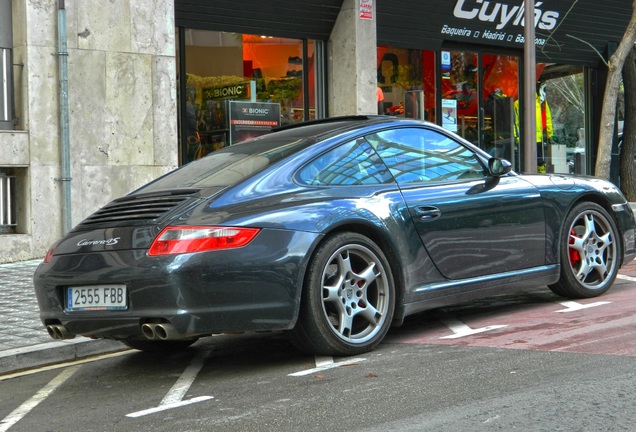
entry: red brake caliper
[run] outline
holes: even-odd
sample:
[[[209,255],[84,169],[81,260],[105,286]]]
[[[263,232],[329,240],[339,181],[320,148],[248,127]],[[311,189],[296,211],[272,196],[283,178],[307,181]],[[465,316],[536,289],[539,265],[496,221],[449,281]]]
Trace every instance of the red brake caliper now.
[[[569,248],[569,257],[571,266],[575,266],[580,260],[580,257],[579,252],[572,248]],[[571,238],[577,235],[574,229],[572,229],[570,234],[569,244],[573,244],[575,239]]]
[[[366,303],[361,299],[360,298],[358,305],[362,308],[366,307]],[[364,281],[361,280],[356,284],[360,287],[362,287],[364,285]]]

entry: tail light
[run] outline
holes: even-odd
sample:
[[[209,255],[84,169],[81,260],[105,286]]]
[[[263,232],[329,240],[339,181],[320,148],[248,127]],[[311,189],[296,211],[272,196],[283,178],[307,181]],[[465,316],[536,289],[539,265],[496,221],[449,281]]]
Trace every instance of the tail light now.
[[[151,256],[191,253],[237,248],[247,245],[258,233],[261,230],[254,228],[230,227],[200,226],[171,226],[162,230],[152,243],[148,253]]]
[[[61,239],[57,241],[48,249],[48,250],[43,260],[44,263],[49,263],[54,255],[57,247],[61,241]]]

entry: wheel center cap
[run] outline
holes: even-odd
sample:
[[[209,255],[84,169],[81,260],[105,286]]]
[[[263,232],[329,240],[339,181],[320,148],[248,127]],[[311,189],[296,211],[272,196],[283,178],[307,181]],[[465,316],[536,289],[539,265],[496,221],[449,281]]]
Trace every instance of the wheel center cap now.
[[[346,292],[347,299],[350,300],[353,298],[354,293],[352,288],[348,288],[344,291]]]

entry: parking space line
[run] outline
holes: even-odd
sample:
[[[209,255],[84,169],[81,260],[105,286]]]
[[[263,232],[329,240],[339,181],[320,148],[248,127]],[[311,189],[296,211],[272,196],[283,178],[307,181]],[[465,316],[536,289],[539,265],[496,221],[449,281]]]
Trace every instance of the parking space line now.
[[[366,360],[366,358],[356,358],[341,362],[333,362],[324,361],[325,357],[321,357],[323,361],[320,361],[317,356],[316,361],[316,367],[311,369],[301,371],[289,374],[287,375],[294,377],[299,377],[308,375],[339,367],[344,366],[352,366],[358,363]]]
[[[205,361],[209,354],[209,351],[200,351],[194,358],[173,386],[168,392],[159,405],[166,405],[181,401],[189,389],[204,365]]]
[[[590,308],[599,306],[611,303],[606,301],[584,304],[572,301],[565,301],[561,302],[556,302],[566,307],[566,309],[558,310],[554,312],[561,313],[565,313],[577,311]]]
[[[125,417],[135,418],[187,405],[212,399],[212,396],[202,396],[183,401],[183,399],[202,368],[210,352],[206,351],[201,351],[197,354],[186,368],[177,381],[163,398],[158,407],[156,407],[128,414]]]
[[[480,328],[474,329],[447,313],[440,311],[437,314],[439,320],[449,328],[453,333],[453,335],[441,337],[439,339],[454,339],[498,329],[507,327],[507,325],[492,325]]]
[[[632,281],[636,282],[636,277],[629,276],[625,275],[618,274],[617,277],[618,279],[629,280],[627,281]]]
[[[151,414],[192,404],[212,399],[214,398],[211,396],[201,396],[184,401],[180,401],[173,403],[163,405],[145,410],[140,411],[132,413],[126,415],[126,417],[135,418]]]
[[[316,354],[315,359],[315,363],[316,367],[321,367],[331,365],[334,363],[333,357],[329,356],[317,356]]]
[[[72,376],[82,365],[76,365],[66,369],[59,374],[45,386],[41,389],[32,397],[17,408],[1,421],[0,422],[0,432],[6,432],[15,424],[24,417],[32,410]]]

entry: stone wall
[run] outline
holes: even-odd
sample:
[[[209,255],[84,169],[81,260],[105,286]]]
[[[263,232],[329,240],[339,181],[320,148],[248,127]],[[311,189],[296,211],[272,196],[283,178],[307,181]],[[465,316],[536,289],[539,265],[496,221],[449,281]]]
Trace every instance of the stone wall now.
[[[109,201],[127,193],[178,165],[177,135],[176,54],[173,0],[66,0],[68,59],[68,82],[71,167],[72,225],[76,224]],[[0,149],[14,149],[0,152],[0,167],[20,169],[20,225],[16,234],[0,235],[0,263],[42,257],[48,247],[63,234],[60,171],[58,44],[57,30],[58,0],[13,0],[13,10],[15,75],[17,131],[0,132]]]

